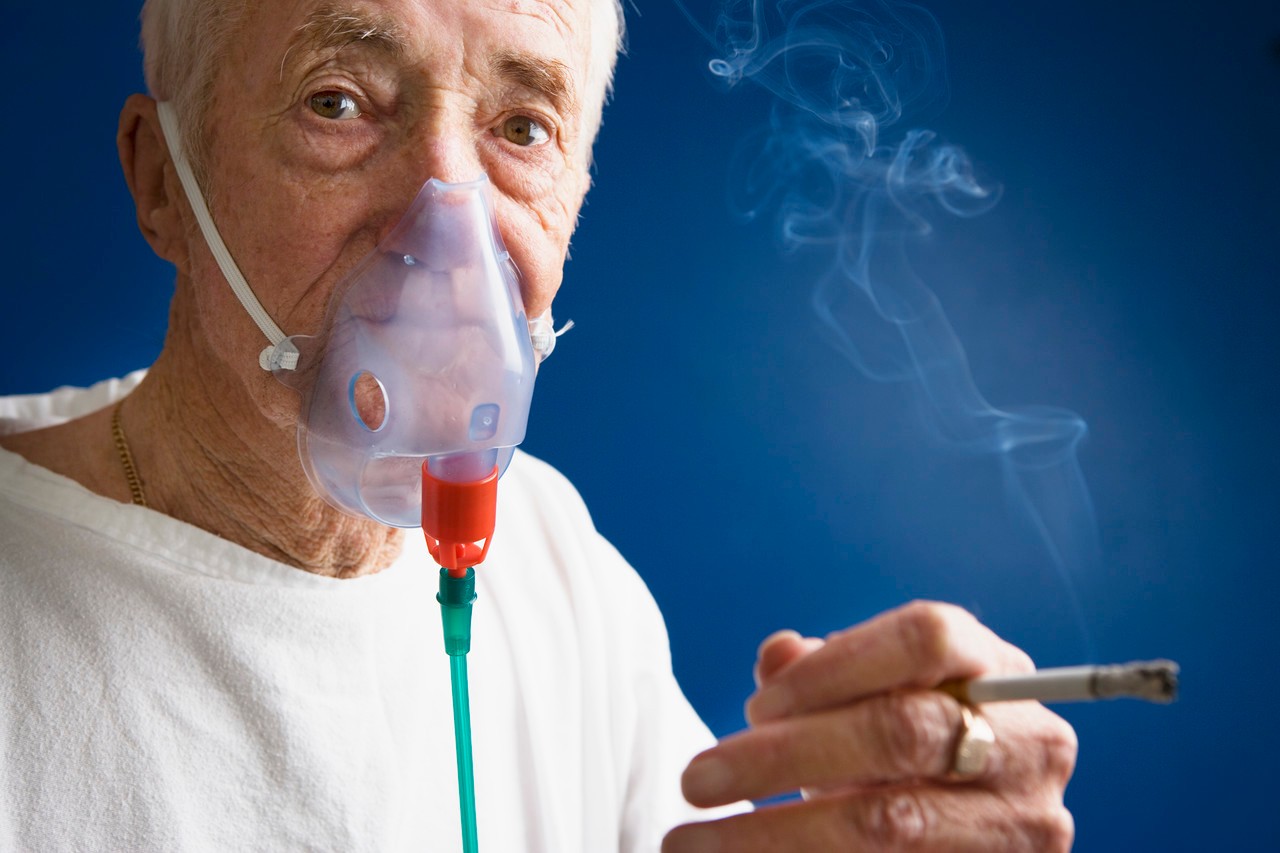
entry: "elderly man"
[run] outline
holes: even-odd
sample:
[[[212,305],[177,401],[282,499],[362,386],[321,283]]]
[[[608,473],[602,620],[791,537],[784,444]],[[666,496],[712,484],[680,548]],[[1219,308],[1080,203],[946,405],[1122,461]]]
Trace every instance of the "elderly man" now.
[[[447,677],[432,600],[433,571],[420,537],[335,509],[311,488],[294,446],[300,399],[260,365],[261,332],[228,286],[175,167],[175,151],[186,149],[220,237],[269,318],[289,333],[318,333],[335,289],[401,219],[425,181],[464,182],[487,174],[499,231],[521,275],[522,305],[530,318],[549,310],[589,178],[590,155],[619,41],[621,13],[611,0],[240,0],[149,0],[142,16],[149,96],[131,96],[121,114],[118,149],[143,236],[178,272],[165,349],[146,374],[84,390],[0,401],[0,542],[0,773],[0,848],[8,850],[388,850],[459,849]],[[481,573],[473,671],[480,838],[489,850],[834,850],[838,849],[1045,850],[1069,848],[1073,829],[1061,798],[1076,756],[1072,730],[1036,703],[1011,704],[987,712],[997,740],[984,762],[956,765],[957,742],[969,739],[974,716],[934,686],[948,679],[1029,669],[1029,659],[953,606],[915,603],[820,641],[780,631],[761,646],[747,730],[714,745],[672,679],[661,620],[641,581],[597,534],[573,489],[548,467],[518,454],[503,482],[498,535]],[[741,801],[800,789],[806,798],[749,812]],[[177,119],[166,138],[156,100]]]

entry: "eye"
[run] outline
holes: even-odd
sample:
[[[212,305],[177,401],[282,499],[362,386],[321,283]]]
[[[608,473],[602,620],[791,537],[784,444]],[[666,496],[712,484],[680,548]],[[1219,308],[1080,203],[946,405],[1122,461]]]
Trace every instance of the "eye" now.
[[[349,120],[359,117],[361,113],[358,106],[352,97],[345,93],[334,90],[316,93],[310,97],[309,106],[316,114],[328,119],[343,120]]]
[[[549,135],[546,129],[536,120],[527,116],[517,115],[506,119],[501,126],[501,135],[510,142],[516,145],[524,147],[540,145],[548,141]]]

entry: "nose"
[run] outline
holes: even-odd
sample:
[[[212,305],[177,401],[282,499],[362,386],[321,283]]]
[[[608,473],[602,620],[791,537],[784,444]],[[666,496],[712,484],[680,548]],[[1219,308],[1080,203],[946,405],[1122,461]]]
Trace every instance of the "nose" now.
[[[432,178],[450,184],[465,183],[479,178],[484,172],[472,127],[469,121],[449,117],[444,110],[438,110],[414,130],[406,146],[417,176],[419,186]]]

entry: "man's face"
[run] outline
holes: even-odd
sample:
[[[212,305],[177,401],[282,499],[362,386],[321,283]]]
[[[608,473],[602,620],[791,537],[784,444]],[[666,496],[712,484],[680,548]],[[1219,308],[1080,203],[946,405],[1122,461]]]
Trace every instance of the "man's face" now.
[[[252,4],[232,39],[227,59],[215,76],[213,100],[206,117],[210,206],[224,239],[266,309],[287,334],[317,334],[335,285],[397,222],[427,178],[459,183],[487,173],[493,185],[495,213],[507,246],[523,276],[523,300],[530,317],[547,310],[558,287],[570,237],[588,182],[590,128],[583,129],[581,97],[588,97],[590,0],[354,0],[336,5],[318,0],[261,0]],[[227,358],[253,364],[263,343],[224,284],[206,251],[190,259],[202,314],[224,320],[207,332]]]

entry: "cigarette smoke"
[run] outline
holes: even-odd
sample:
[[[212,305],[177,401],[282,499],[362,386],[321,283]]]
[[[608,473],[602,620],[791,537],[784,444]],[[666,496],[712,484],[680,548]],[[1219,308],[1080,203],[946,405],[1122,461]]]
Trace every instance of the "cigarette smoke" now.
[[[769,124],[737,151],[735,206],[750,218],[777,208],[783,241],[790,249],[816,248],[830,253],[833,263],[812,292],[812,304],[830,341],[866,378],[908,385],[918,398],[932,432],[945,444],[970,453],[992,455],[1001,466],[1010,499],[1031,523],[1060,574],[1083,629],[1070,575],[1098,561],[1097,531],[1092,505],[1076,452],[1088,429],[1073,411],[1039,406],[993,407],[973,382],[965,351],[935,295],[906,262],[909,244],[929,237],[931,216],[971,217],[992,208],[1000,194],[979,182],[967,154],[927,130],[908,129],[890,136],[904,121],[938,110],[947,98],[943,38],[935,18],[922,7],[889,0],[729,1],[711,37],[718,53],[708,69],[730,87],[750,81],[774,95]]]

